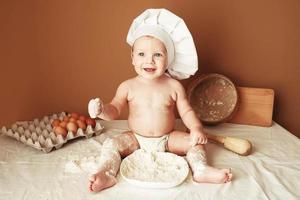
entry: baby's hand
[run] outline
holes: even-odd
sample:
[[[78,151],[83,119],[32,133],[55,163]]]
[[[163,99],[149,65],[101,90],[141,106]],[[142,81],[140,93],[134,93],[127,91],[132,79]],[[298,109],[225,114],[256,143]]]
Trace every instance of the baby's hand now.
[[[198,144],[206,144],[208,139],[207,140],[206,134],[202,131],[192,131],[191,129],[190,136],[190,142],[191,146],[194,146]]]
[[[96,118],[103,110],[103,102],[98,98],[94,99],[91,99],[88,104],[88,111],[91,118]]]

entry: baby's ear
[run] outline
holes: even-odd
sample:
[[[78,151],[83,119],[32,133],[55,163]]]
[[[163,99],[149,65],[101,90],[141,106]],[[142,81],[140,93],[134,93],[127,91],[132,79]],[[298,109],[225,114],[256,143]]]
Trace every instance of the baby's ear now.
[[[131,56],[131,59],[133,59],[133,55],[134,51],[133,52],[133,47],[132,47],[130,52]]]
[[[131,55],[132,65],[136,65],[135,64],[133,57],[133,52],[131,52]]]

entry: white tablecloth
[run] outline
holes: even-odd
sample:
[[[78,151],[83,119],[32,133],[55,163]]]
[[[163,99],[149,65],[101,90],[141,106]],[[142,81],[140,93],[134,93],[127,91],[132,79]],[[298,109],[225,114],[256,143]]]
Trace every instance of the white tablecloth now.
[[[244,138],[250,140],[254,147],[251,155],[244,157],[233,153],[215,144],[209,143],[207,147],[208,160],[211,165],[221,168],[227,168],[231,167],[235,177],[231,183],[217,185],[213,184],[195,184],[190,175],[185,182],[177,187],[168,189],[147,189],[139,188],[129,184],[118,175],[118,183],[113,187],[97,193],[91,193],[87,190],[88,176],[85,172],[72,174],[65,172],[65,166],[70,160],[99,154],[101,147],[95,140],[104,140],[104,135],[88,139],[77,139],[66,144],[59,150],[55,150],[47,154],[32,148],[4,135],[0,135],[0,200],[34,199],[45,200],[67,200],[118,199],[133,200],[138,199],[149,200],[158,199],[179,200],[208,199],[282,199],[293,200],[300,199],[300,140],[296,137],[274,122],[272,127],[267,128],[226,123],[215,127],[206,127],[207,132]],[[125,120],[107,122],[101,121],[105,128],[104,133],[106,135],[121,133],[128,126]]]

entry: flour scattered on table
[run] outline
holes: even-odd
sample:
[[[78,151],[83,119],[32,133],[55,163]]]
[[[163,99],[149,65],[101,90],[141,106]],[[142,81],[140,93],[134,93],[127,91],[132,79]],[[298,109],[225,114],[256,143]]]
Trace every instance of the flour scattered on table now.
[[[76,159],[68,161],[65,166],[65,172],[68,173],[78,173],[85,172],[93,174],[97,172],[99,168],[100,162],[100,156],[90,156],[88,157],[84,157],[80,159]]]

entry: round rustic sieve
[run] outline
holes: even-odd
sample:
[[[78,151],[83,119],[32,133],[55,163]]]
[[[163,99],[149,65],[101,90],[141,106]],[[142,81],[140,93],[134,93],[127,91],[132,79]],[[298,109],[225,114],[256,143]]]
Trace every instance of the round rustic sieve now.
[[[228,78],[223,75],[219,74],[205,74],[193,80],[187,89],[187,93],[189,101],[192,107],[203,124],[208,125],[214,125],[228,121],[233,115],[237,107],[238,101],[238,94],[235,86],[233,82]]]

